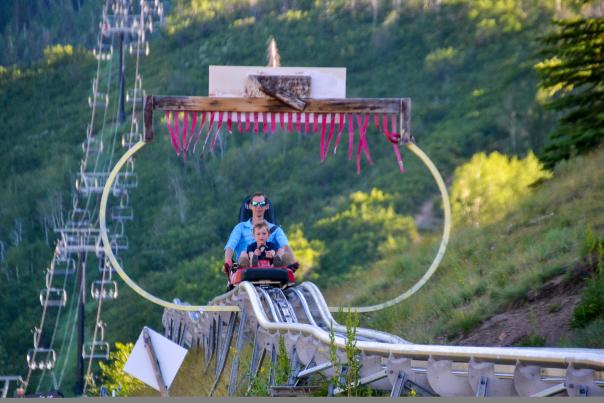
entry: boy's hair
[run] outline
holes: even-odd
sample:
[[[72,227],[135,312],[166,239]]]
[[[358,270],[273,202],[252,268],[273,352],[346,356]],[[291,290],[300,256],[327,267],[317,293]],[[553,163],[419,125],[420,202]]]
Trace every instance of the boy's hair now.
[[[256,231],[256,229],[262,228],[266,228],[268,232],[270,232],[270,228],[267,222],[265,221],[258,223],[254,225],[254,226],[252,231],[254,235]]]

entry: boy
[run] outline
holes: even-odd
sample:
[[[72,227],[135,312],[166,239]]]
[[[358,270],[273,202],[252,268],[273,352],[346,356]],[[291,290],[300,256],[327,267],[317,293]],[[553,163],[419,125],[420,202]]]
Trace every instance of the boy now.
[[[280,256],[283,252],[282,248],[278,249],[275,243],[267,241],[270,234],[269,226],[267,222],[261,222],[254,225],[253,230],[252,229],[255,242],[249,245],[246,252],[248,255],[252,267],[260,267],[264,268],[276,266],[281,266],[281,260]]]

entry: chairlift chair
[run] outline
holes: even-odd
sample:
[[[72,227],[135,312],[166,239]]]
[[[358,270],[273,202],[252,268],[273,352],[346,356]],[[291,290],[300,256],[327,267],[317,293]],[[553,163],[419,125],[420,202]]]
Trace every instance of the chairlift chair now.
[[[76,264],[75,259],[71,258],[60,259],[55,256],[52,260],[49,268],[49,272],[51,272],[53,276],[67,276],[75,274],[76,268]]]
[[[103,151],[103,144],[102,140],[98,137],[92,137],[92,133],[87,134],[87,139],[82,142],[82,149],[86,157],[99,153]],[[90,127],[89,130],[90,132]]]
[[[104,334],[104,328],[105,324],[99,320],[96,325],[98,329],[97,339],[93,340],[94,341],[84,343],[82,353],[82,357],[85,359],[108,359],[110,350],[109,343],[105,341]]]
[[[132,189],[137,187],[138,185],[138,181],[137,174],[133,172],[124,172],[119,174],[117,178],[116,183],[126,189]]]
[[[15,376],[0,376],[0,383],[3,383],[3,386],[1,387],[0,398],[7,398],[8,396],[10,384],[12,382],[16,382],[19,384],[23,384],[23,380],[21,376],[13,375]]]
[[[75,208],[74,207],[66,224],[66,228],[82,228],[90,226],[90,213],[87,209]]]
[[[67,276],[72,275],[75,273],[75,264],[72,271],[62,270],[58,270],[60,271],[53,270],[52,265],[50,265],[52,266],[46,269],[45,279],[45,283],[47,288],[53,288],[52,285],[52,280],[57,277],[63,277]]]
[[[116,272],[111,263],[108,257],[104,255],[104,252],[100,258],[99,256],[99,273],[102,275],[107,276],[104,278],[108,279],[111,279],[113,274]],[[122,259],[118,256],[116,256],[116,259],[120,265],[121,267],[123,264]]]
[[[138,86],[137,87],[131,88],[127,90],[126,97],[126,102],[130,103],[134,103],[142,105],[143,100],[146,95],[146,93],[144,89]]]
[[[105,341],[101,340],[99,341],[87,342],[83,344],[82,357],[85,359],[100,359],[105,360],[109,359],[110,347],[109,343]]]
[[[91,295],[93,299],[98,300],[112,300],[117,299],[118,295],[118,287],[116,281],[108,280],[96,280],[91,283]]]
[[[106,108],[109,104],[109,95],[105,93],[103,93],[96,91],[97,92],[93,92],[93,94],[88,97],[88,101],[89,107],[94,108]]]
[[[111,218],[112,220],[121,221],[129,221],[133,220],[133,208],[130,206],[112,206],[111,211]]]
[[[121,143],[122,147],[128,149],[135,145],[137,143],[142,140],[142,134],[138,132],[130,132],[123,135],[122,134]]]
[[[26,358],[28,366],[31,370],[49,370],[55,367],[56,359],[56,353],[54,349],[46,348],[33,348],[28,350]]]
[[[113,48],[112,44],[99,43],[95,49],[93,49],[93,54],[97,60],[103,61],[107,61],[112,59],[113,53]]]
[[[59,241],[62,250],[61,253],[65,253],[96,252],[97,241],[99,237],[97,234],[87,233],[72,233],[68,231],[61,231],[62,238]]]
[[[39,297],[40,301],[42,307],[62,307],[66,306],[67,298],[67,293],[65,289],[61,288],[47,288],[40,291]]]
[[[98,237],[95,254],[96,254],[97,258],[100,258],[101,256],[105,256],[104,247],[102,239],[102,237]],[[118,249],[117,251],[116,245],[110,243],[110,246],[112,251],[116,256],[118,253]]]
[[[112,249],[118,250],[128,250],[128,239],[126,235],[122,234],[111,234],[110,237],[110,241]]]
[[[68,250],[62,239],[58,239],[55,247],[53,259],[57,261],[58,262],[63,262],[73,258],[72,255],[72,251]]]

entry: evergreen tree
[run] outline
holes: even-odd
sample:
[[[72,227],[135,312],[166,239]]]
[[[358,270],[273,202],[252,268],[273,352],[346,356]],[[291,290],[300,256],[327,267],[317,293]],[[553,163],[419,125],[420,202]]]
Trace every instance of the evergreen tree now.
[[[548,58],[536,66],[542,88],[551,98],[547,105],[554,110],[564,112],[559,128],[550,135],[550,142],[540,156],[546,167],[551,168],[558,162],[589,150],[601,142],[604,134],[604,18],[588,18],[576,20],[556,22],[558,29],[541,39],[546,47],[543,52]]]

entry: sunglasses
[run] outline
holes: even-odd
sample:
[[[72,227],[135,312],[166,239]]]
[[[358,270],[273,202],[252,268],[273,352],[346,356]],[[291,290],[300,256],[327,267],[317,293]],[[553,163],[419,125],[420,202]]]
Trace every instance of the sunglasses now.
[[[252,201],[251,204],[254,207],[263,207],[267,204],[266,201]]]

